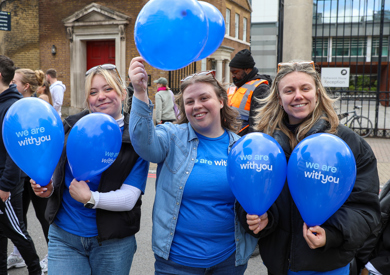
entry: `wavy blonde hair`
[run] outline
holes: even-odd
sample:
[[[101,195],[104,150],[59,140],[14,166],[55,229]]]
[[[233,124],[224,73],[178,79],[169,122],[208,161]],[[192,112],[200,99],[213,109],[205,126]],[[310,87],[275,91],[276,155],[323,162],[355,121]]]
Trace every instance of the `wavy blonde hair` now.
[[[43,71],[41,70],[36,70],[34,71],[30,69],[22,68],[23,69],[18,69],[14,72],[17,73],[21,76],[21,83],[24,85],[28,83],[30,87],[29,88],[31,94],[35,93],[37,90],[39,86],[41,86],[44,80],[45,75]]]
[[[227,92],[215,78],[210,74],[205,75],[195,75],[187,80],[182,82],[180,88],[180,92],[175,98],[177,104],[179,108],[179,117],[176,122],[178,124],[185,123],[189,123],[188,119],[185,114],[185,107],[183,99],[183,94],[187,88],[191,85],[195,83],[204,83],[208,84],[212,86],[215,92],[218,99],[222,100],[223,106],[220,112],[221,122],[221,126],[225,129],[227,129],[236,133],[240,130],[241,122],[238,120],[239,114],[238,112],[228,106],[228,101]]]
[[[336,100],[331,99],[321,82],[319,75],[313,66],[314,65],[307,62],[291,61],[293,62],[285,63],[281,67],[274,80],[269,95],[260,101],[264,105],[259,109],[255,119],[255,129],[265,133],[271,135],[277,130],[280,130],[289,137],[290,145],[292,149],[303,139],[305,138],[308,132],[319,119],[323,119],[329,122],[330,128],[325,132],[333,134],[337,133],[337,128],[339,124],[339,119],[333,107],[333,104]],[[303,122],[299,125],[295,134],[290,131],[285,124],[284,118],[288,115],[280,105],[279,102],[280,97],[279,84],[284,77],[293,72],[299,72],[304,73],[312,77],[315,83],[317,94],[317,102],[313,112],[306,117]]]
[[[126,88],[120,78],[116,71],[117,70],[108,70],[101,68],[97,68],[97,69],[93,71],[89,74],[86,76],[85,83],[85,103],[87,107],[90,111],[91,112],[88,100],[93,78],[97,75],[100,75],[104,77],[108,85],[113,88],[120,97],[122,97],[124,93],[126,96],[124,100],[122,101],[122,105],[123,111],[128,112],[128,96]]]

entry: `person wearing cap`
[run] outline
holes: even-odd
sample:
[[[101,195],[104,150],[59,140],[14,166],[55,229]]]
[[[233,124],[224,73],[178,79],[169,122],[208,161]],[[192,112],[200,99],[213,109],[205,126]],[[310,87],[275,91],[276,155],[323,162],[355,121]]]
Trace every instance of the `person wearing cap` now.
[[[157,84],[157,92],[155,96],[156,112],[156,124],[162,124],[166,122],[172,122],[176,120],[176,117],[174,107],[174,97],[173,93],[167,86],[168,82],[166,78],[161,77],[153,82]]]
[[[247,132],[248,128],[254,125],[254,116],[256,115],[256,111],[260,106],[256,99],[261,99],[266,97],[269,88],[272,82],[270,75],[262,75],[258,74],[258,70],[255,66],[255,62],[249,50],[245,49],[238,52],[234,57],[229,64],[231,74],[232,74],[234,84],[228,90],[229,106],[238,111],[240,115],[240,119],[242,120],[242,128],[238,134],[242,136]]]

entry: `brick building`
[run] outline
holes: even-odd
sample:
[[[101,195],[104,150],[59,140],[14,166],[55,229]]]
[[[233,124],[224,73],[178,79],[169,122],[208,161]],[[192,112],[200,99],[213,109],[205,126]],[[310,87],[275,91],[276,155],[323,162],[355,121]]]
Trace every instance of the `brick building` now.
[[[148,1],[144,0],[91,1],[87,0],[26,0],[22,1],[2,0],[0,9],[11,13],[11,31],[0,31],[0,53],[11,57],[17,66],[22,68],[41,69],[45,71],[50,68],[56,68],[58,75],[58,79],[68,87],[64,98],[63,111],[64,115],[73,114],[84,108],[84,77],[86,70],[97,64],[112,63],[116,65],[122,78],[126,80],[128,66],[132,58],[139,55],[134,42],[134,27],[137,16],[142,8]],[[230,79],[228,64],[235,53],[244,48],[249,48],[251,13],[251,6],[249,0],[209,0],[208,2],[218,8],[225,17],[226,27],[226,32],[224,40],[220,48],[208,58],[197,62],[194,70],[199,71],[209,69],[215,69],[219,80],[229,83]],[[163,76],[175,82],[169,72],[147,66],[147,70],[153,80]],[[153,101],[156,87],[150,80],[149,95]]]

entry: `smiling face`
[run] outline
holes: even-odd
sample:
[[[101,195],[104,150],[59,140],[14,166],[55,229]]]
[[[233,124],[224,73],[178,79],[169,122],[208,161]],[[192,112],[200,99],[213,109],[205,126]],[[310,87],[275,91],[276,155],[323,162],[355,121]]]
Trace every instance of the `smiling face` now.
[[[183,92],[183,98],[186,117],[195,131],[204,136],[213,138],[221,136],[224,132],[224,131],[221,125],[221,116],[220,111],[223,106],[223,101],[217,97],[217,96],[212,85],[206,83],[198,82],[188,86]]]
[[[119,119],[121,117],[122,105],[122,101],[125,99],[126,95],[124,92],[122,97],[108,84],[105,78],[101,75],[98,74],[93,77],[88,97],[88,102],[91,112],[99,112],[107,114],[111,116],[115,119]]]
[[[287,75],[279,81],[278,87],[280,96],[279,99],[279,103],[283,108],[287,114],[289,119],[289,123],[294,125],[302,122],[306,117],[312,113],[316,105],[317,99],[316,86],[313,78],[309,75],[305,73],[301,72],[292,72]]]

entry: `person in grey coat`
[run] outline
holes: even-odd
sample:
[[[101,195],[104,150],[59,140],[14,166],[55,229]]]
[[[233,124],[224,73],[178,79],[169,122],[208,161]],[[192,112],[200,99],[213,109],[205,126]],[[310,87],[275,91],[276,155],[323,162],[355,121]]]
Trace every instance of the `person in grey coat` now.
[[[155,96],[156,112],[156,124],[162,124],[166,122],[172,122],[176,120],[176,117],[174,107],[174,97],[173,93],[167,86],[168,82],[166,78],[161,77],[153,82],[157,84],[157,92]]]

